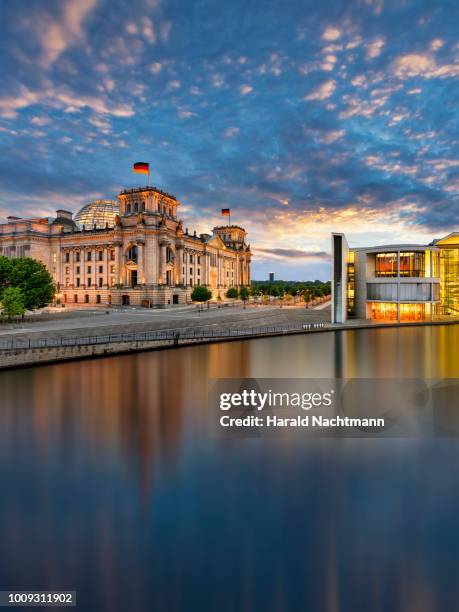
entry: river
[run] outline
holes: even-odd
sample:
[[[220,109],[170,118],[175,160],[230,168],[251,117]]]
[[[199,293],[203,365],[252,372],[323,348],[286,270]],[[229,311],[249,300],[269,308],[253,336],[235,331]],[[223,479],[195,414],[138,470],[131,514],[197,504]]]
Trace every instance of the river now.
[[[326,611],[431,612],[457,609],[459,598],[459,486],[457,476],[459,445],[456,439],[238,439],[218,440],[208,435],[207,379],[222,377],[459,377],[459,326],[359,330],[259,339],[174,349],[0,372],[0,589],[77,590],[78,610],[111,611]]]

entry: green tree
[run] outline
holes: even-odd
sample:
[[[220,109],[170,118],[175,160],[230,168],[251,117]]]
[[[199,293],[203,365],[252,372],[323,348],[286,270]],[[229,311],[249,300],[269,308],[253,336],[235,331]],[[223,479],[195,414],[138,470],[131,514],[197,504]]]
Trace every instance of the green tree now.
[[[23,315],[25,312],[24,298],[21,289],[17,287],[7,287],[2,293],[1,298],[2,314],[5,315],[9,318]]]
[[[250,293],[248,288],[244,286],[243,285],[240,289],[239,294],[240,299],[245,303],[249,298]]]
[[[251,284],[250,291],[251,296],[256,297],[257,297],[260,295],[261,291],[260,287],[256,285],[252,285]]]
[[[10,260],[11,264],[7,285],[21,289],[24,301],[24,305],[26,309],[34,309],[44,307],[52,301],[55,291],[55,287],[52,278],[44,264],[32,258],[15,258]]]
[[[211,299],[212,295],[211,291],[204,286],[200,285],[196,285],[191,293],[191,297],[192,301],[197,302],[206,302]]]
[[[4,256],[0,256],[0,291],[6,287],[10,285],[11,271],[11,263],[13,260]]]
[[[238,298],[239,294],[238,289],[234,287],[232,287],[227,290],[226,295],[227,298],[234,299]]]

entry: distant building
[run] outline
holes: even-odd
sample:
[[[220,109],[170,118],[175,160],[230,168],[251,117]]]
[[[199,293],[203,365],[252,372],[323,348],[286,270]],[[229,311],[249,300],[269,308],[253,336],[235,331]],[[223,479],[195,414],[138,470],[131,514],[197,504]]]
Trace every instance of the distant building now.
[[[274,272],[270,272],[269,275],[269,282],[274,282],[275,275]]]
[[[332,234],[332,256],[333,266],[332,289],[332,322],[344,322],[350,317],[401,322],[431,320],[439,315],[459,316],[459,233],[455,232],[426,246],[403,244],[350,249],[344,234],[336,233]]]
[[[154,187],[144,187],[121,191],[116,202],[99,200],[83,207],[73,220],[71,211],[58,210],[55,219],[42,218],[26,219],[11,216],[0,227],[0,255],[11,257],[31,257],[43,262],[51,273],[64,303],[73,304],[118,304],[151,306],[184,303],[189,299],[194,285],[205,285],[210,289],[214,298],[223,297],[228,288],[249,285],[251,253],[245,229],[234,225],[215,227],[210,234],[195,235],[183,230],[182,221],[176,217],[180,203],[175,197]]]

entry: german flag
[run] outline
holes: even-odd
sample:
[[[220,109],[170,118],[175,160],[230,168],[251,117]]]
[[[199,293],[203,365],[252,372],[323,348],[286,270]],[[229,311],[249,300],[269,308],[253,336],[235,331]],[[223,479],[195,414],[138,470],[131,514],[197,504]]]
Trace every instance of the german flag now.
[[[221,212],[222,216],[228,216],[229,218],[230,214],[230,209],[228,208],[224,208],[220,210],[222,211]]]
[[[138,173],[149,174],[150,170],[149,169],[149,163],[145,162],[135,162],[133,166],[133,172]]]

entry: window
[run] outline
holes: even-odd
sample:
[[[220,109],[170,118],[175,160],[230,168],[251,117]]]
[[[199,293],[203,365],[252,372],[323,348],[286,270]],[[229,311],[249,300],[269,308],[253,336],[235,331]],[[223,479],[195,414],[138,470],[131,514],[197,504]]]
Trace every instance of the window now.
[[[115,273],[115,265],[111,265],[110,268],[110,273],[113,274]]]
[[[70,255],[69,252],[66,252],[65,255],[65,262],[68,263],[69,263],[70,259]]]
[[[400,283],[400,301],[408,301],[412,302],[423,301],[431,301],[431,287],[430,283]]]
[[[92,285],[91,280],[92,280],[91,277],[88,277],[87,280],[87,286],[90,287],[91,287],[91,283]]]
[[[116,278],[112,277],[110,279],[110,286],[112,286],[112,288],[115,284],[115,279]]]
[[[79,276],[76,280],[76,286],[79,287],[80,287],[80,280]]]
[[[100,277],[99,276],[98,283],[99,288],[101,288],[103,285],[103,279],[104,278]]]
[[[367,283],[367,300],[382,300],[390,302],[393,301],[397,301],[397,284],[393,283]]]
[[[99,304],[101,303],[101,297],[98,293],[96,296],[96,303]]]
[[[89,295],[87,294],[85,294],[84,298],[84,302],[87,303],[89,303]]]
[[[87,253],[87,261],[91,261],[92,259],[92,253],[93,252],[89,251]]]
[[[103,266],[99,266],[99,274],[103,274]]]
[[[134,212],[137,213],[138,211],[138,205],[137,201],[134,205]]]
[[[65,274],[68,275],[70,272],[70,270],[69,266],[66,266],[65,270]]]
[[[87,266],[87,274],[91,274],[91,266]]]
[[[76,269],[76,274],[80,274],[80,266],[77,266]]]
[[[145,203],[146,202],[142,201],[141,206],[141,211],[144,212],[145,210]]]
[[[127,215],[131,214],[131,204],[127,204],[126,209],[126,214],[129,214]]]
[[[425,277],[425,252],[400,252],[400,276],[405,277]]]
[[[78,303],[78,295],[76,294],[74,294],[74,303]]]
[[[80,253],[78,250],[75,254],[75,260],[76,262],[80,262]]]
[[[112,249],[110,251],[110,260],[113,261],[115,260],[115,251],[116,250]]]
[[[190,268],[190,275],[193,275],[193,270],[194,269]]]
[[[66,276],[65,282],[65,286],[68,287],[69,287],[70,283],[70,279],[67,277]]]
[[[375,259],[375,277],[397,277],[397,253],[377,253]]]
[[[98,259],[99,261],[103,261],[103,252],[104,251],[100,250],[98,252]]]
[[[201,262],[201,258],[198,254],[197,259],[197,263],[200,264]]]
[[[189,256],[189,262],[192,263],[193,263],[193,256],[191,253]]]
[[[127,259],[128,261],[137,262],[138,255],[138,251],[137,246],[134,245],[130,247],[127,252]]]

